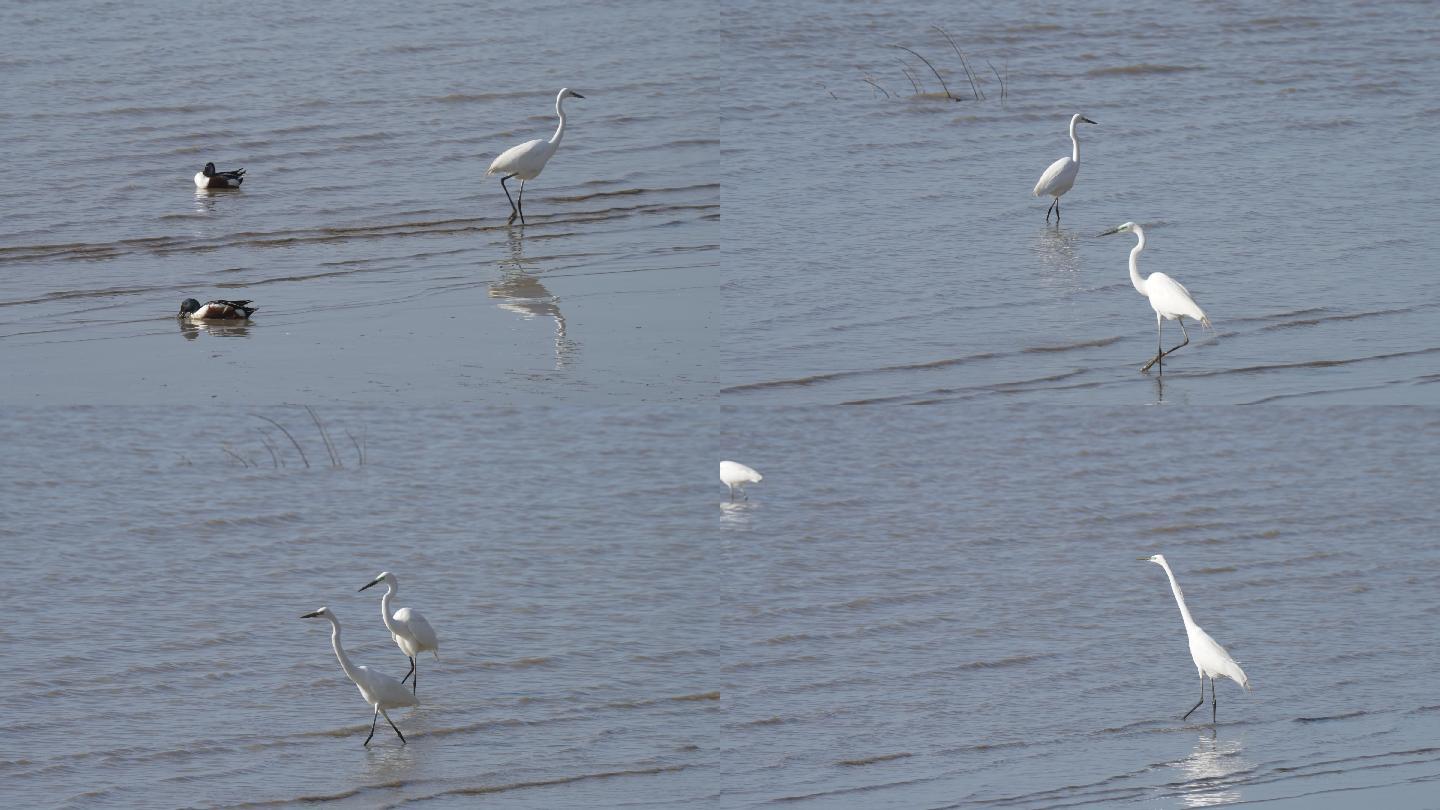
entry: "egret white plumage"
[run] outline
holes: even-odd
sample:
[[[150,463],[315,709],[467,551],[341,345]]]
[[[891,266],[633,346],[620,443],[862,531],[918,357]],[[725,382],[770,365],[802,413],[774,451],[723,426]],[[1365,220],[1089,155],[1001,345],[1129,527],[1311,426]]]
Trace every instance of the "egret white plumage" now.
[[[1076,128],[1079,123],[1097,124],[1079,113],[1072,115],[1069,126],[1069,136],[1072,142],[1072,155],[1058,159],[1047,168],[1038,181],[1033,191],[1034,196],[1050,196],[1054,198],[1045,218],[1048,224],[1051,210],[1055,213],[1057,226],[1060,220],[1060,197],[1071,189],[1078,174],[1080,154]]]
[[[356,685],[365,701],[375,709],[371,730],[364,743],[366,747],[372,739],[379,716],[383,715],[402,742],[406,743],[404,736],[388,715],[388,709],[418,705],[418,696],[404,691],[403,684],[389,676],[364,666],[356,666],[350,660],[341,643],[341,628],[336,615],[325,606],[315,611],[301,616],[301,618],[326,618],[332,623],[332,646],[343,670],[349,679]]]
[[[223,171],[217,171],[214,163],[206,163],[201,172],[194,176],[195,185],[201,189],[232,189],[239,188],[244,179],[245,172],[243,168],[235,170]]]
[[[584,99],[584,95],[563,87],[556,97],[556,113],[559,118],[559,123],[553,136],[549,139],[535,139],[510,148],[495,158],[486,172],[486,176],[500,174],[502,187],[512,206],[512,214],[506,223],[512,223],[518,216],[525,225],[523,213],[523,194],[525,182],[538,176],[558,148],[564,133],[566,120],[562,103],[568,98]],[[520,177],[519,204],[510,196],[505,182],[513,177]]]
[[[1200,700],[1181,719],[1186,719],[1203,704],[1206,677],[1210,677],[1212,701],[1212,724],[1216,719],[1217,711],[1214,682],[1218,678],[1230,678],[1249,692],[1248,678],[1241,668],[1225,649],[1193,621],[1176,578],[1163,555],[1158,554],[1137,559],[1158,564],[1163,568],[1168,578],[1182,617],[1187,634],[1189,649],[1200,676]]]
[[[1129,273],[1132,284],[1139,293],[1146,296],[1157,316],[1157,355],[1142,367],[1142,373],[1147,372],[1151,366],[1160,363],[1160,373],[1163,374],[1163,357],[1188,344],[1188,334],[1184,328],[1183,318],[1188,317],[1197,321],[1207,328],[1211,327],[1211,322],[1184,286],[1164,273],[1156,272],[1145,278],[1140,277],[1138,270],[1138,256],[1147,243],[1142,227],[1133,222],[1127,222],[1099,235],[1103,236],[1118,233],[1134,233],[1139,239],[1129,255]],[[1182,330],[1183,342],[1166,351],[1161,340],[1162,320],[1177,320]]]
[[[730,499],[733,500],[737,491],[744,497],[743,485],[747,483],[759,483],[763,477],[755,470],[743,464],[728,460],[721,460],[719,467],[720,480],[729,487]]]
[[[418,670],[415,659],[420,652],[431,651],[437,661],[439,642],[434,629],[420,612],[411,608],[401,608],[392,613],[390,607],[391,599],[398,591],[398,580],[390,572],[382,572],[372,581],[358,590],[362,591],[383,582],[387,585],[387,590],[381,601],[382,619],[393,640],[410,661],[410,669],[400,683],[404,683],[413,673],[412,693],[418,693]]]

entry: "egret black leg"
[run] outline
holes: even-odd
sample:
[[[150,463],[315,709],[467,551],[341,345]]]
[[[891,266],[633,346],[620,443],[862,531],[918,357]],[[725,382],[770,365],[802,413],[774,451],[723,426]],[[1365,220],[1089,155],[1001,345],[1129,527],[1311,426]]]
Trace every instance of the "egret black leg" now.
[[[411,661],[411,665],[414,672],[414,678],[412,682],[412,694],[418,694],[418,666],[417,666],[414,658],[412,656]]]
[[[1047,225],[1049,222],[1051,213],[1055,208],[1058,198],[1055,198],[1047,209],[1046,219]]]
[[[1154,365],[1158,362],[1161,362],[1160,374],[1163,374],[1163,364],[1162,359],[1165,353],[1163,349],[1162,326],[1162,318],[1157,311],[1157,353],[1146,365],[1142,367],[1141,372],[1146,373]]]
[[[377,722],[378,724],[379,710],[376,706],[374,717],[372,719],[372,728],[370,733],[363,745],[367,747],[373,737]]]
[[[1166,355],[1188,344],[1188,333],[1185,329],[1183,319],[1176,319],[1182,330],[1182,334],[1184,338],[1181,344],[1179,344],[1171,349],[1164,352],[1165,356]]]
[[[1060,198],[1056,196],[1055,201],[1055,209],[1056,223],[1058,227],[1061,219]]]
[[[514,200],[509,193],[506,181],[516,175],[512,175],[503,176],[501,180],[502,188],[506,194],[508,200],[512,207],[512,213],[506,224],[513,222],[519,213]],[[523,180],[522,185],[523,188]]]
[[[1215,679],[1211,678],[1212,708],[1212,725],[1216,724],[1218,710],[1216,701],[1215,688]],[[1203,693],[1203,685],[1202,687],[1202,695]]]
[[[1191,714],[1203,704],[1205,687],[1205,677],[1202,673],[1200,676],[1200,696],[1199,700],[1186,714],[1182,716],[1182,720],[1188,719]]]
[[[408,744],[408,743],[398,728],[388,716],[388,713],[384,713],[387,721],[395,732],[403,744]]]
[[[415,659],[412,657],[409,658],[411,664],[410,669],[407,673],[405,677],[403,677],[401,682],[402,684],[408,680],[412,674],[416,674]],[[417,677],[418,680],[418,674]]]
[[[519,194],[519,200],[518,209],[522,225],[526,224],[523,214],[523,194],[526,180],[522,179]]]

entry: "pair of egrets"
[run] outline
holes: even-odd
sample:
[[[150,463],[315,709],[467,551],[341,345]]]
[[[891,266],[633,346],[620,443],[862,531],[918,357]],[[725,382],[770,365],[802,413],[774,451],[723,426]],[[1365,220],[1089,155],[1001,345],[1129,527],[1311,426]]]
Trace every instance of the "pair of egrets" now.
[[[1185,287],[1164,273],[1154,273],[1147,277],[1141,277],[1138,271],[1138,256],[1145,246],[1146,238],[1143,229],[1134,222],[1127,222],[1100,234],[1134,233],[1139,240],[1130,253],[1129,270],[1132,284],[1141,295],[1146,296],[1157,317],[1157,353],[1141,368],[1142,374],[1158,363],[1163,375],[1163,358],[1189,343],[1183,319],[1188,317],[1208,328],[1212,323]],[[1078,113],[1072,116],[1069,126],[1069,135],[1072,142],[1072,155],[1057,160],[1042,174],[1033,191],[1034,196],[1050,196],[1054,199],[1045,217],[1048,224],[1051,209],[1055,212],[1057,227],[1060,219],[1060,198],[1073,187],[1079,170],[1080,151],[1076,128],[1079,123],[1098,123]],[[1183,342],[1168,350],[1163,347],[1162,324],[1165,319],[1177,321],[1182,331]]]
[[[405,677],[398,681],[392,677],[366,667],[353,664],[342,646],[340,623],[332,610],[325,606],[300,618],[324,618],[332,622],[332,645],[343,671],[356,686],[364,699],[374,710],[371,730],[364,743],[366,747],[373,737],[379,717],[383,715],[402,742],[406,742],[404,736],[388,715],[388,709],[418,705],[418,669],[415,656],[424,651],[431,651],[438,661],[439,640],[433,628],[420,612],[411,608],[401,608],[391,613],[391,600],[398,591],[398,581],[393,574],[384,571],[359,591],[384,583],[388,588],[381,601],[382,618],[395,643],[409,658],[410,668]],[[413,675],[412,692],[405,692],[403,685]]]

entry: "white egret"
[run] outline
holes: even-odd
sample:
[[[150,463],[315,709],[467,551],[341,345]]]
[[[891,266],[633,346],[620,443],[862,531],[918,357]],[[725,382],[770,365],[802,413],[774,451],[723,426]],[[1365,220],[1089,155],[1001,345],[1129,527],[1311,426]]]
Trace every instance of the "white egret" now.
[[[212,300],[203,305],[196,299],[188,298],[183,301],[177,317],[183,320],[248,320],[258,307],[250,306],[252,300]]]
[[[344,672],[356,685],[365,701],[374,708],[371,731],[364,744],[368,745],[373,736],[379,716],[383,715],[402,742],[406,743],[404,736],[388,715],[387,709],[418,705],[418,696],[405,692],[402,683],[385,674],[352,663],[342,646],[340,624],[333,612],[325,606],[311,613],[305,614],[300,618],[326,618],[332,623],[332,646]]]
[[[1050,212],[1053,208],[1058,226],[1060,219],[1059,198],[1071,189],[1078,174],[1080,153],[1076,129],[1078,123],[1098,123],[1077,113],[1072,116],[1069,126],[1069,136],[1072,142],[1072,156],[1059,158],[1047,168],[1038,181],[1033,191],[1034,196],[1050,196],[1054,198],[1051,207],[1047,209],[1046,221],[1049,222]]]
[[[1188,344],[1188,334],[1184,328],[1183,318],[1188,317],[1201,323],[1203,327],[1211,328],[1211,322],[1184,286],[1163,273],[1157,272],[1145,278],[1140,277],[1138,270],[1138,256],[1147,243],[1143,229],[1134,222],[1127,222],[1100,235],[1133,232],[1139,239],[1129,255],[1129,274],[1133,285],[1138,292],[1147,297],[1157,316],[1157,355],[1142,367],[1142,373],[1147,372],[1151,366],[1160,363],[1160,373],[1163,374],[1163,357]],[[1179,321],[1183,338],[1182,343],[1169,350],[1164,350],[1161,335],[1162,319]]]
[[[201,189],[230,189],[239,188],[244,179],[245,169],[241,169],[226,171],[217,171],[214,163],[206,163],[201,172],[194,176],[195,185]]]
[[[743,464],[728,460],[721,460],[719,467],[720,480],[729,488],[730,498],[733,502],[737,490],[744,498],[743,484],[748,483],[759,483],[763,477],[755,470]]]
[[[559,121],[556,131],[549,140],[535,139],[510,148],[495,158],[486,172],[486,176],[502,174],[501,184],[512,206],[512,214],[506,223],[512,223],[518,216],[523,224],[523,193],[525,181],[537,177],[558,148],[564,133],[566,120],[562,102],[568,98],[584,98],[582,94],[563,87],[556,97],[556,111]],[[509,195],[506,181],[513,177],[520,177],[519,204]]]
[[[413,674],[412,692],[418,693],[418,670],[415,659],[416,655],[424,651],[431,651],[437,661],[439,642],[434,629],[420,612],[411,608],[402,608],[392,613],[390,607],[391,599],[398,591],[398,582],[394,575],[388,572],[382,572],[371,582],[358,590],[362,591],[383,582],[387,585],[387,590],[381,601],[382,618],[394,641],[410,660],[410,669],[400,683],[404,683]]]
[[[1193,621],[1180,587],[1164,556],[1157,554],[1137,559],[1158,564],[1163,568],[1169,580],[1187,632],[1189,649],[1200,676],[1200,701],[1181,718],[1186,719],[1203,704],[1206,677],[1210,678],[1212,701],[1212,724],[1216,719],[1217,713],[1214,682],[1218,678],[1230,678],[1249,692],[1248,678],[1240,667],[1225,649]]]

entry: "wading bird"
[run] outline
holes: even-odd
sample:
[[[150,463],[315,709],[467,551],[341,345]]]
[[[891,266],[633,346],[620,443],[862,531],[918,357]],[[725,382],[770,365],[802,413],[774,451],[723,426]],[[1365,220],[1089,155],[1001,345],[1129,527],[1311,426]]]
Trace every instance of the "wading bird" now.
[[[1178,605],[1187,634],[1190,653],[1200,675],[1200,701],[1181,718],[1186,719],[1203,704],[1206,677],[1210,678],[1212,702],[1212,723],[1216,721],[1217,713],[1214,682],[1218,678],[1230,678],[1249,692],[1248,678],[1240,667],[1224,648],[1193,621],[1178,583],[1164,556],[1159,554],[1137,559],[1158,564],[1163,568],[1168,578]]]
[[[190,298],[183,301],[177,317],[194,321],[207,320],[231,321],[236,320],[247,320],[259,308],[250,306],[251,300],[214,300],[201,305],[197,299]]]
[[[737,492],[744,498],[748,499],[743,490],[743,485],[747,483],[759,483],[763,477],[755,470],[745,465],[734,461],[722,460],[719,466],[720,480],[729,487],[730,499],[733,501]]]
[[[1049,196],[1054,198],[1045,218],[1048,224],[1051,210],[1055,212],[1057,226],[1060,220],[1060,197],[1071,189],[1078,174],[1080,153],[1076,129],[1078,123],[1098,123],[1077,113],[1072,116],[1069,126],[1069,136],[1072,141],[1072,156],[1059,158],[1047,168],[1038,181],[1033,191],[1034,197]]]
[[[201,189],[228,189],[239,188],[243,182],[245,172],[244,168],[228,171],[217,171],[213,163],[206,163],[201,172],[194,176],[195,185]]]
[[[379,716],[383,715],[403,744],[407,741],[388,715],[387,709],[418,705],[418,696],[405,692],[402,683],[385,674],[352,663],[341,644],[341,629],[337,617],[326,607],[322,607],[316,611],[302,615],[301,618],[326,618],[332,623],[332,646],[343,670],[349,679],[356,685],[365,701],[375,709],[371,730],[364,743],[367,747],[373,736]]]
[[[538,177],[559,146],[564,133],[566,120],[562,102],[568,98],[584,99],[584,95],[563,87],[556,97],[556,111],[559,121],[556,131],[549,140],[535,139],[510,148],[496,157],[487,170],[486,176],[500,174],[502,187],[512,206],[512,214],[506,223],[512,223],[518,217],[525,224],[523,213],[523,194],[525,181]],[[519,205],[509,194],[505,181],[518,176],[521,180],[519,192]]]
[[[371,582],[358,590],[362,591],[383,582],[387,585],[387,590],[381,601],[382,616],[385,625],[398,647],[406,654],[410,661],[410,669],[400,683],[404,683],[413,674],[412,692],[418,694],[418,670],[415,658],[420,652],[431,651],[437,661],[439,643],[435,631],[420,612],[411,608],[402,608],[392,613],[390,607],[391,599],[398,591],[398,582],[394,575],[388,572],[382,572]]]
[[[1127,222],[1098,236],[1103,236],[1119,233],[1134,233],[1139,239],[1129,255],[1129,274],[1133,285],[1140,294],[1146,296],[1157,316],[1157,355],[1142,367],[1141,372],[1147,372],[1153,364],[1160,363],[1160,373],[1163,374],[1163,357],[1188,344],[1188,334],[1184,328],[1183,318],[1188,317],[1199,322],[1204,327],[1211,328],[1211,322],[1184,286],[1163,273],[1157,272],[1143,279],[1138,272],[1138,256],[1147,243],[1143,228],[1133,222]],[[1177,320],[1182,330],[1183,342],[1169,350],[1164,350],[1161,335],[1162,320]]]

